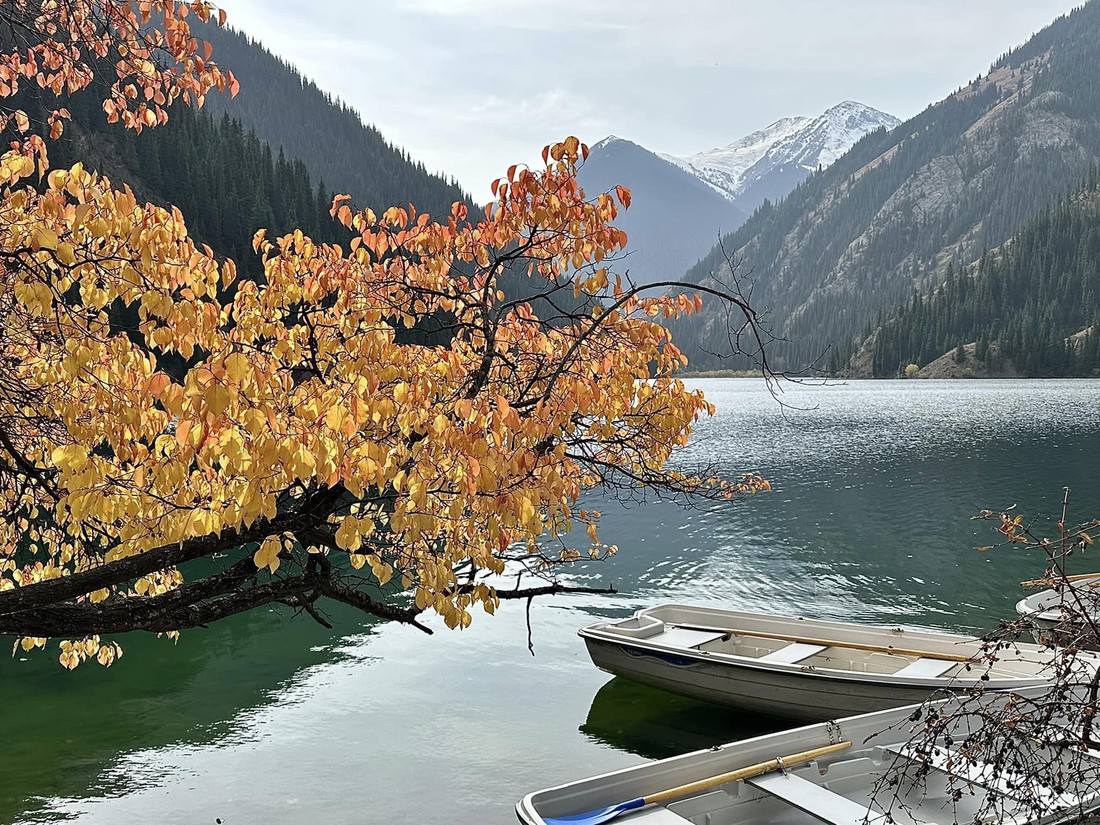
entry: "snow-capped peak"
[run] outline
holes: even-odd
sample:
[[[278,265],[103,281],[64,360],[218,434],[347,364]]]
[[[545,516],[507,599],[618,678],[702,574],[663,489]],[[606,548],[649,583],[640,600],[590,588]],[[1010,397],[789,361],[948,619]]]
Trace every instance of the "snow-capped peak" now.
[[[831,164],[852,147],[863,135],[880,127],[891,129],[901,123],[897,118],[855,101],[843,101],[816,117],[790,117],[781,119],[726,146],[703,151],[687,157],[661,156],[694,174],[734,201],[750,186],[775,170],[796,167],[808,172]]]
[[[816,160],[815,165],[828,166],[844,154],[864,135],[881,127],[891,130],[902,122],[896,117],[849,99],[827,110],[807,129],[807,147],[815,151],[812,159]]]

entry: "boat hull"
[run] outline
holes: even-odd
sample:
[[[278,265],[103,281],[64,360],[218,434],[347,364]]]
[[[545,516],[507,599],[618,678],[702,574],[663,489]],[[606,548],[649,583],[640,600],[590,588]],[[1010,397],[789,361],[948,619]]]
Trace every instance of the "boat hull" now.
[[[815,722],[888,709],[924,701],[936,692],[935,688],[897,686],[867,681],[852,681],[815,672],[779,672],[699,659],[586,637],[585,642],[593,664],[608,673],[693,698],[770,716],[780,716],[798,721]]]

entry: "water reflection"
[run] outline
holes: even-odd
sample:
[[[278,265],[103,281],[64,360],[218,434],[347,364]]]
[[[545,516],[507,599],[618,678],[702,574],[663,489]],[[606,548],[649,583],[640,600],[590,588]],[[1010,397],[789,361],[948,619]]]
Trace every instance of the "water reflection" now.
[[[162,777],[144,777],[141,771],[104,770],[121,756],[137,749],[173,745],[218,745],[232,738],[241,726],[240,709],[282,701],[297,674],[314,663],[339,658],[330,648],[335,636],[312,622],[295,620],[285,612],[273,610],[241,616],[206,629],[187,631],[176,643],[148,636],[124,637],[124,657],[110,669],[87,665],[69,674],[58,668],[55,649],[0,659],[0,708],[6,709],[0,761],[0,823],[30,817],[52,799],[86,795],[112,797]],[[338,618],[345,630],[371,625],[358,613],[340,610]],[[33,821],[51,821],[57,817],[42,811]]]
[[[790,728],[790,721],[748,713],[683,697],[621,678],[615,677],[602,686],[595,696],[584,724],[578,730],[588,738],[603,745],[651,759],[659,759]]]

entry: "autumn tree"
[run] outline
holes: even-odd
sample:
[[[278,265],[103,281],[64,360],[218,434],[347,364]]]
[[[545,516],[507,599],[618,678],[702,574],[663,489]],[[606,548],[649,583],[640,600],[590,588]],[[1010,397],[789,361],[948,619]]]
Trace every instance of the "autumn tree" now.
[[[50,171],[42,187],[31,186],[35,166],[21,149],[0,157],[0,253],[5,263],[0,288],[0,634],[15,635],[26,650],[60,637],[62,663],[70,668],[91,657],[109,665],[121,649],[105,637],[135,629],[169,634],[272,603],[287,605],[326,622],[318,607],[326,598],[416,626],[423,611],[436,611],[450,628],[468,626],[476,608],[492,613],[503,599],[567,591],[555,574],[562,565],[615,552],[598,539],[598,514],[582,508],[583,495],[594,488],[651,489],[680,496],[731,496],[767,487],[753,475],[731,482],[676,472],[667,462],[700,417],[714,408],[675,377],[685,360],[658,319],[696,312],[701,299],[664,282],[650,296],[612,273],[628,239],[612,222],[630,199],[625,188],[588,197],[575,178],[588,148],[570,138],[545,150],[543,169],[508,169],[483,215],[471,216],[461,203],[442,217],[394,207],[379,215],[336,198],[331,215],[349,233],[346,245],[318,244],[301,232],[254,240],[265,270],[260,281],[238,280],[234,264],[195,244],[179,211],[144,203],[83,166]],[[155,124],[173,97],[233,84],[181,40],[182,11],[170,3],[139,3],[126,25],[105,34],[117,51],[120,36],[147,37],[150,8],[161,9],[169,52],[183,72],[142,65],[145,92],[107,95],[106,113],[136,127]],[[763,334],[751,308],[735,285],[699,289],[741,313],[734,334],[762,359]],[[543,577],[535,586],[493,586],[501,574],[519,569]],[[111,321],[127,312],[139,320],[132,329]]]

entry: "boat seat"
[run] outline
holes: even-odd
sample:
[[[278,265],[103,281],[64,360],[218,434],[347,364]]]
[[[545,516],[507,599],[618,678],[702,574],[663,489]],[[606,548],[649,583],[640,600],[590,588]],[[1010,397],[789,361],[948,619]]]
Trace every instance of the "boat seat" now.
[[[918,753],[906,744],[882,746],[884,751],[888,751],[912,762],[923,763],[940,772],[973,785],[991,790],[1007,798],[1022,799],[1040,799],[1048,809],[1078,807],[1082,801],[1079,796],[1066,792],[1060,793],[1040,782],[1010,770],[999,770],[989,763],[971,760],[955,751],[944,748],[936,747],[929,753]]]
[[[925,678],[936,678],[940,677],[952,668],[961,663],[953,661],[927,658],[919,658],[892,674],[896,677]]]
[[[780,649],[759,657],[759,660],[772,663],[795,664],[826,649],[826,646],[813,644],[793,643]]]
[[[788,773],[772,772],[763,775],[743,780],[748,784],[829,825],[863,825],[881,820],[884,815],[871,812],[870,817],[867,805],[857,803],[807,779]]]
[[[667,626],[664,631],[649,638],[649,642],[662,645],[666,645],[677,648],[697,648],[703,644],[725,638],[727,634],[719,631],[701,631],[684,628]]]

